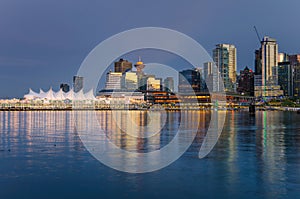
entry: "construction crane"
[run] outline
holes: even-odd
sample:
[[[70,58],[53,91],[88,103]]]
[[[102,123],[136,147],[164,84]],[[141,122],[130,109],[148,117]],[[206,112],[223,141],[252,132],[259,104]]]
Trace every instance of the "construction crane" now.
[[[254,27],[255,31],[257,35],[259,42],[260,44],[261,42],[262,41],[257,29],[255,25]]]

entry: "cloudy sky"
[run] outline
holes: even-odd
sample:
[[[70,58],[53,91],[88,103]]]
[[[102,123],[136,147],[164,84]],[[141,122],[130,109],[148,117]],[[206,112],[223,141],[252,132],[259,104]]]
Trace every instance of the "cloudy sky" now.
[[[253,68],[254,58],[253,52],[259,45],[253,26],[256,25],[261,35],[268,35],[277,39],[279,44],[279,50],[291,54],[300,53],[299,24],[300,14],[299,10],[300,0],[225,0],[190,0],[184,1],[180,0],[153,0],[149,1],[135,0],[103,0],[99,1],[77,0],[0,0],[0,97],[22,97],[30,87],[36,90],[40,88],[47,89],[51,86],[57,90],[61,82],[71,83],[72,77],[76,73],[83,60],[92,49],[103,40],[119,32],[134,28],[150,26],[170,28],[186,34],[196,40],[210,53],[217,43],[232,43],[238,48],[238,71],[246,65]],[[149,63],[153,60],[144,60]]]

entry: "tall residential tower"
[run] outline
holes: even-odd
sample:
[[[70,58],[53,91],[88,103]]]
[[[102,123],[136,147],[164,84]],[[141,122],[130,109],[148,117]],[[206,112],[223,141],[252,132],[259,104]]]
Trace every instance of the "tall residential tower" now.
[[[255,51],[255,78],[254,82],[255,88],[255,96],[258,97],[274,97],[283,95],[283,92],[278,84],[278,45],[276,40],[267,36],[265,36],[261,42],[261,46],[260,49]]]
[[[214,50],[213,51],[213,58],[216,65],[219,69],[220,74],[224,82],[225,91],[235,92],[236,76],[237,60],[236,53],[236,49],[234,45],[228,44],[218,44]]]
[[[269,86],[277,85],[277,76],[278,56],[278,45],[276,40],[267,36],[265,36],[262,41],[261,44],[261,62],[262,70],[261,68],[262,76],[262,86],[266,86],[271,85]]]

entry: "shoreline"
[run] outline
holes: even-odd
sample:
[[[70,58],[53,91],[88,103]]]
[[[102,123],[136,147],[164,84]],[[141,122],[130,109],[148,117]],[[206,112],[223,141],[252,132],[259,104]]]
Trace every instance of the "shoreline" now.
[[[64,108],[55,108],[51,107],[47,108],[39,108],[19,107],[0,107],[0,112],[21,111],[19,112],[32,111],[146,111],[150,110],[155,111],[163,111],[161,110],[168,111],[208,111],[217,110],[215,109],[210,107],[202,108],[204,107],[199,108],[193,107],[187,108],[183,108],[167,107],[159,109],[143,108],[132,108],[134,107],[128,108],[108,108],[110,107],[104,108],[70,108],[72,107]],[[292,107],[256,107],[256,112],[259,111],[284,111],[295,112],[300,111],[300,108]],[[232,108],[226,108],[222,107],[224,108],[219,108],[218,111],[249,111],[248,107]]]

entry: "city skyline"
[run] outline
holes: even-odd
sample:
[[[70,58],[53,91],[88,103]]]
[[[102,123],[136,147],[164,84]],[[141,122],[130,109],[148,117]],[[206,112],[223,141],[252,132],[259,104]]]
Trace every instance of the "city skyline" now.
[[[254,70],[254,50],[260,47],[253,26],[256,25],[261,36],[269,35],[277,39],[279,46],[279,52],[285,52],[289,54],[295,54],[299,53],[297,38],[298,29],[294,23],[286,23],[286,21],[294,21],[300,16],[296,9],[300,3],[296,1],[283,2],[279,1],[262,1],[243,2],[235,1],[225,2],[221,1],[215,2],[202,1],[189,4],[175,1],[171,3],[165,2],[148,2],[142,5],[135,1],[126,1],[126,5],[121,1],[114,1],[103,3],[86,4],[86,2],[78,2],[71,5],[66,1],[59,4],[49,1],[41,3],[33,1],[20,2],[10,1],[2,1],[0,8],[1,18],[0,23],[2,31],[0,35],[1,45],[0,49],[1,85],[1,97],[21,97],[28,87],[48,89],[51,85],[57,88],[62,81],[71,84],[71,78],[76,72],[86,55],[100,42],[114,34],[132,28],[148,26],[154,26],[170,28],[184,33],[190,36],[200,43],[210,54],[215,45],[219,43],[230,43],[235,45],[237,49],[237,72],[246,66]],[[127,12],[125,17],[109,14],[113,11],[117,12],[125,9],[133,12]],[[145,14],[137,16],[133,10],[138,6]],[[290,10],[284,15],[278,15],[285,6]],[[270,12],[265,13],[265,7],[272,8]],[[81,7],[91,12],[86,13],[81,11]],[[166,16],[165,10],[173,10]],[[278,28],[278,24],[284,25],[286,28]],[[222,17],[218,17],[217,13],[222,13]],[[107,16],[112,17],[107,22]],[[145,64],[149,61],[145,57]],[[171,59],[169,65],[173,64]]]
[[[253,0],[249,1],[233,0],[150,1],[132,0],[60,0],[0,0],[0,157],[2,161],[0,169],[0,197],[6,199],[115,198],[171,199],[194,198],[256,198],[260,199],[279,198],[298,198],[300,194],[300,61],[299,27],[297,22],[300,17],[300,0]]]

